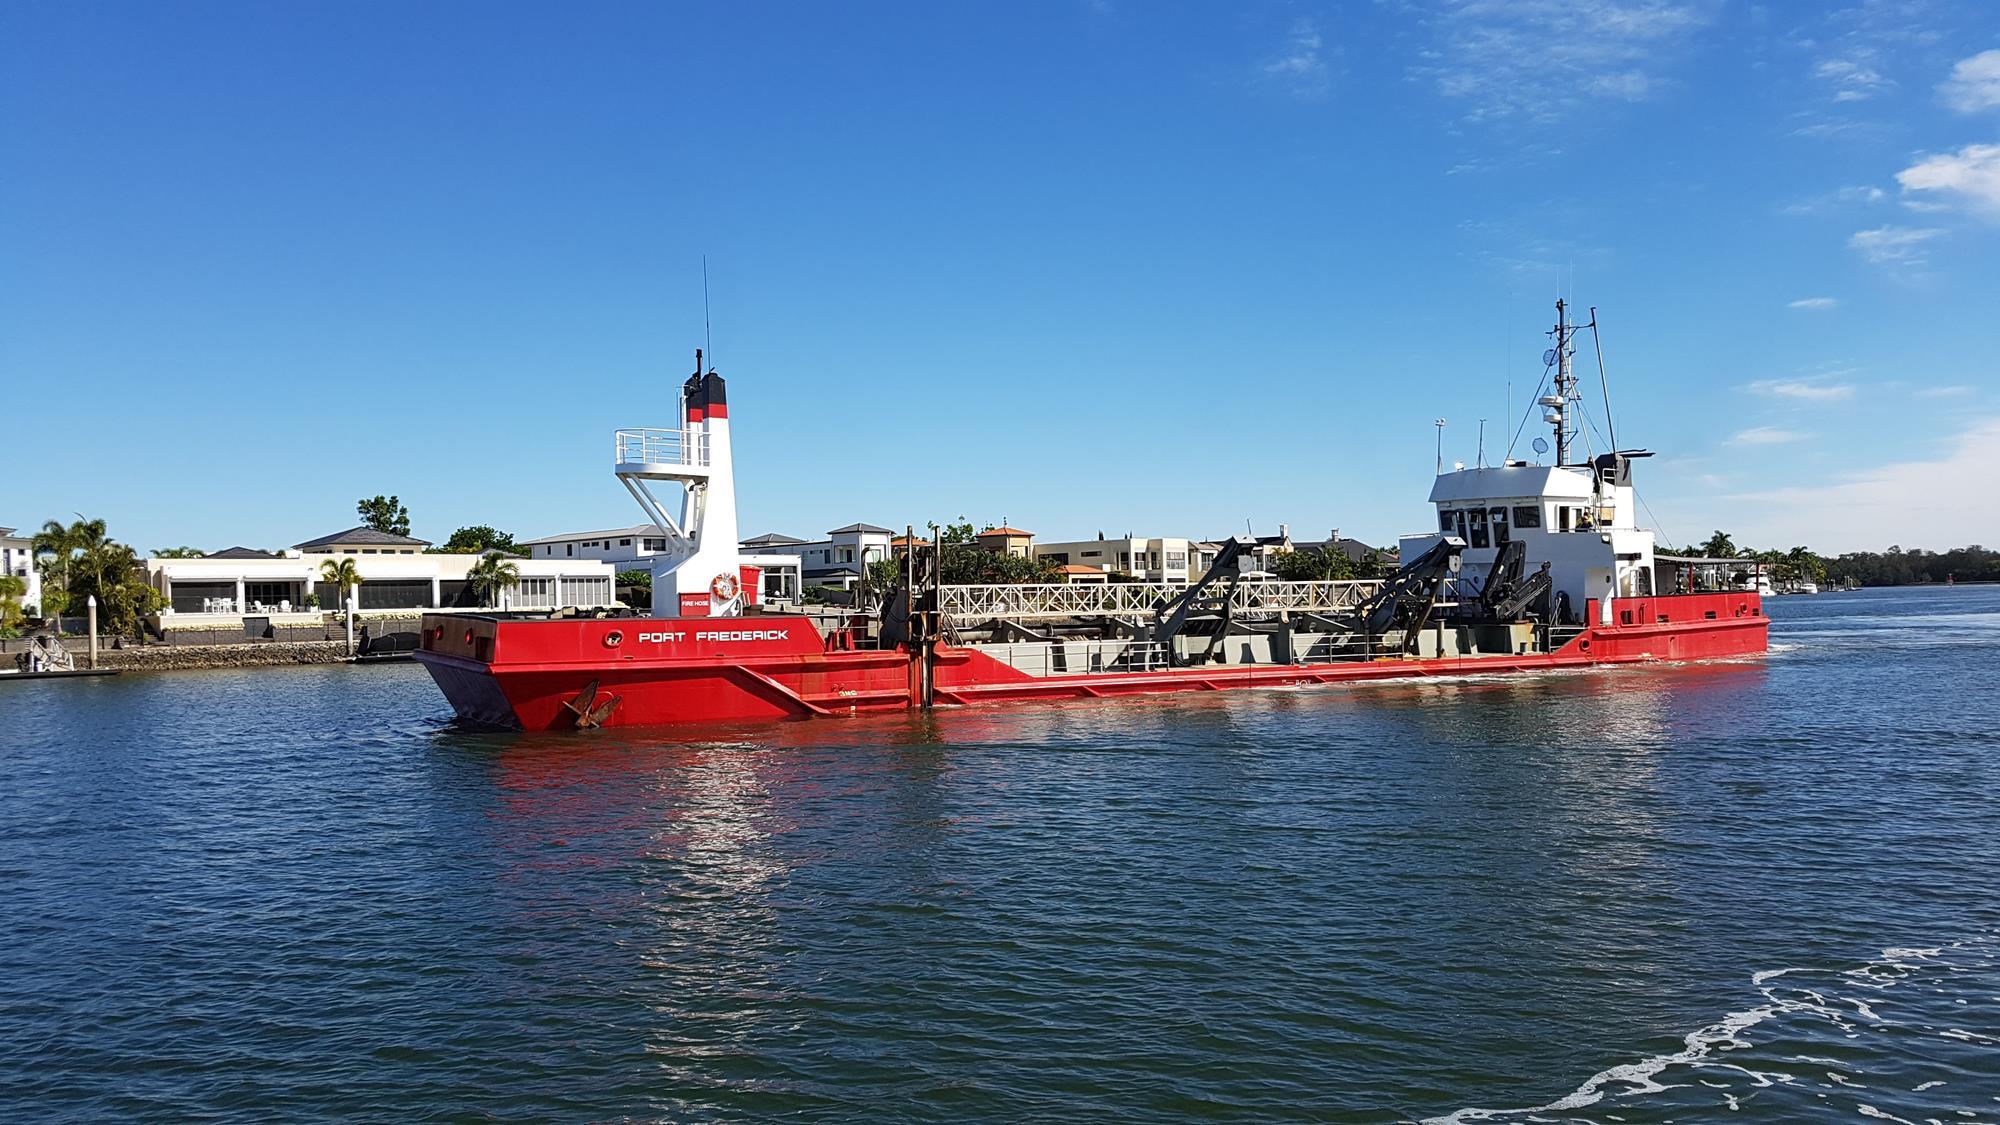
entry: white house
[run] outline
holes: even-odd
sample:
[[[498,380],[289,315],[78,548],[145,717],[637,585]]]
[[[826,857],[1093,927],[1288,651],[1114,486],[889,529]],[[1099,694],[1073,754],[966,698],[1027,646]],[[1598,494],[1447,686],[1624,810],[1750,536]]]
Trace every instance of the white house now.
[[[1115,578],[1156,582],[1185,583],[1201,573],[1196,541],[1185,538],[1165,537],[1128,537],[1121,538],[1033,544],[1034,556],[1062,565],[1077,565],[1101,568]]]
[[[530,550],[532,559],[599,559],[613,564],[619,569],[650,569],[653,557],[667,550],[667,532],[657,524],[648,523],[617,529],[564,533],[527,541],[518,545]]]
[[[328,560],[351,560],[361,578],[356,602],[361,612],[399,612],[435,608],[477,608],[478,599],[467,584],[467,573],[479,562],[479,554],[422,554],[423,540],[358,529],[307,541],[294,550],[276,553],[236,547],[201,558],[148,558],[144,563],[147,580],[169,603],[161,615],[162,628],[202,628],[227,625],[246,615],[315,620],[317,613],[340,607],[340,591],[322,579],[321,565]],[[601,559],[513,559],[519,573],[518,585],[502,593],[500,608],[520,610],[613,606],[614,567]]]
[[[0,572],[20,579],[26,584],[26,594],[20,599],[23,609],[33,608],[39,611],[42,600],[40,575],[35,563],[31,538],[16,535],[16,528],[0,526]]]
[[[778,533],[770,533],[742,541],[740,547],[747,554],[796,556],[801,562],[801,578],[805,586],[829,586],[850,589],[858,582],[869,564],[892,556],[892,542],[898,534],[890,529],[864,523],[855,523],[830,531],[824,540],[806,541]]]

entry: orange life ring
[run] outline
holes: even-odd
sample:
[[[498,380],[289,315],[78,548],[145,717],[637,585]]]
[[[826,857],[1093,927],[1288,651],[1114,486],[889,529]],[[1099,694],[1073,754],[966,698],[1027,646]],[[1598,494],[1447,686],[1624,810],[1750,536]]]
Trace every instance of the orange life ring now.
[[[711,594],[718,600],[726,602],[736,598],[740,589],[739,579],[734,575],[725,573],[716,576],[712,581],[710,587]]]

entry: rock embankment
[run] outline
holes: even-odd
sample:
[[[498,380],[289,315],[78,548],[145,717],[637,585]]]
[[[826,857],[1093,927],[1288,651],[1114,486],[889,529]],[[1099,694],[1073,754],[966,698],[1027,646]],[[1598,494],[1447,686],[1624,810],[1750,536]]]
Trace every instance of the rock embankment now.
[[[243,643],[212,645],[152,645],[100,650],[98,667],[137,671],[157,671],[304,664],[340,663],[347,659],[345,640],[287,642]],[[68,644],[79,668],[85,666],[87,659],[85,646]]]

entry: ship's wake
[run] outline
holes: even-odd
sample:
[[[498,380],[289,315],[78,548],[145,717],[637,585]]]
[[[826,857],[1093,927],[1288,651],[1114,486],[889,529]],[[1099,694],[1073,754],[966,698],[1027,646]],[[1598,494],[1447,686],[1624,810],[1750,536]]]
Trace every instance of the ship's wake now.
[[[1779,1116],[1826,1115],[1840,1107],[1862,1116],[1892,1121],[1950,1113],[1959,1121],[2000,1121],[2000,1099],[1978,1076],[1994,1072],[1992,1050],[2000,1039],[2000,934],[1988,934],[1932,948],[1889,948],[1873,961],[1842,969],[1779,968],[1755,973],[1750,982],[1765,1001],[1686,1034],[1681,1049],[1606,1068],[1557,1100],[1527,1108],[1468,1108],[1426,1120],[1425,1125],[1456,1125],[1492,1121],[1630,1121],[1711,1109],[1756,1107]],[[1965,1059],[1969,1047],[1988,1064],[1975,1069],[1951,1062]],[[1870,1039],[1865,1056],[1852,1040]]]

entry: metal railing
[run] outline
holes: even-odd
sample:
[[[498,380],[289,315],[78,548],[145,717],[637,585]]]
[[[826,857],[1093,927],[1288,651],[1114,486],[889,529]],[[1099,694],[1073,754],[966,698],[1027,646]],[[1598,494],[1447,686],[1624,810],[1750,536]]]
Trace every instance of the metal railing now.
[[[941,587],[941,611],[958,622],[977,622],[996,618],[1011,619],[1103,616],[1118,617],[1148,616],[1161,604],[1187,592],[1187,584],[1149,582],[999,585],[961,585]],[[1232,611],[1244,615],[1286,611],[1336,611],[1353,609],[1381,588],[1378,581],[1248,581],[1238,583],[1230,597]]]
[[[1108,672],[1152,672],[1166,669],[1171,666],[1165,644],[1155,641],[1094,640],[1051,641],[980,645],[981,652],[1019,671],[1038,677]]]
[[[616,430],[615,435],[615,463],[621,465],[631,464],[676,465],[695,467],[709,466],[708,435],[703,431],[683,429],[634,428]]]

